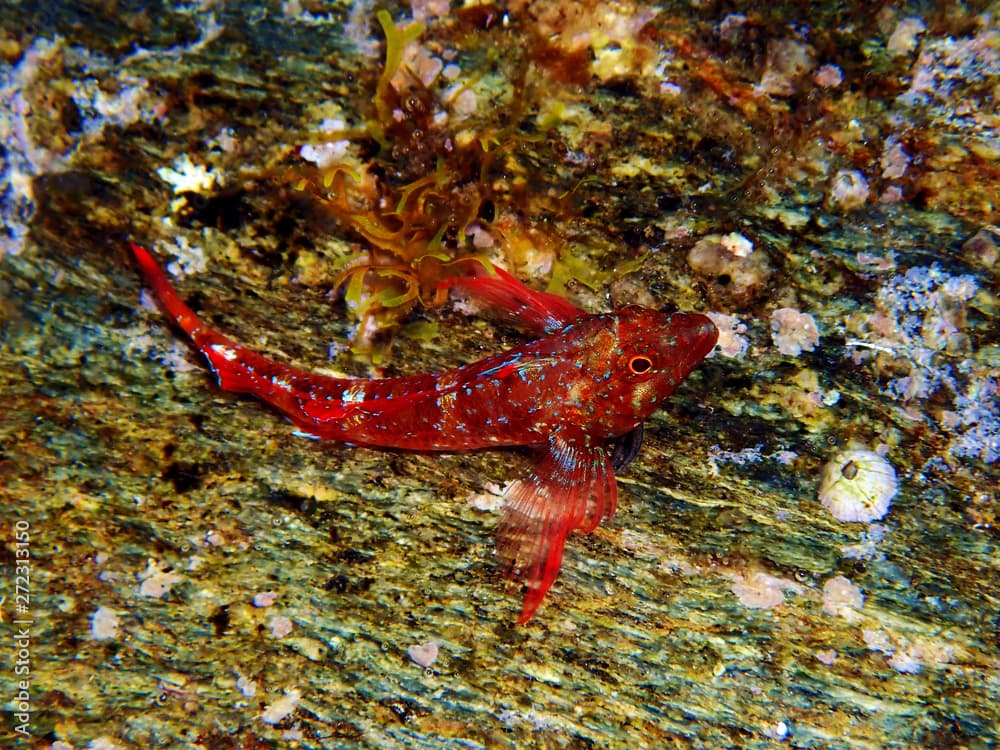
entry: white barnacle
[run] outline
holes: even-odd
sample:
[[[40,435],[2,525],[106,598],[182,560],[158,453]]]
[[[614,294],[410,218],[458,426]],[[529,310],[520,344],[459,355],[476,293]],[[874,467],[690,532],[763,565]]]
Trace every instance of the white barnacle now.
[[[897,491],[896,473],[892,465],[884,458],[875,452],[859,449],[850,449],[837,452],[823,468],[819,489],[819,500],[828,511],[840,521],[869,523],[885,516]]]

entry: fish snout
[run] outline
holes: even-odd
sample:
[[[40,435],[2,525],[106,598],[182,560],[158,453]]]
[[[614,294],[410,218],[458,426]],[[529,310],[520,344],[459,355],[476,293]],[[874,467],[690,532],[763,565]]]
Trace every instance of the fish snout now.
[[[686,352],[692,361],[699,361],[708,355],[716,345],[719,334],[718,329],[712,320],[704,314],[678,312],[671,315],[671,326],[674,330],[677,342]]]

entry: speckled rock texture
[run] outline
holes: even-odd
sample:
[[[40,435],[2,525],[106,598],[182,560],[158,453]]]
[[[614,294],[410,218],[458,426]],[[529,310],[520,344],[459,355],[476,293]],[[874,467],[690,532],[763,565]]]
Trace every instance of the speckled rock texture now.
[[[218,3],[5,4],[0,19],[0,213],[0,480],[3,574],[3,748],[768,748],[988,748],[997,745],[1000,696],[1000,324],[998,320],[1000,8],[926,4],[667,4],[523,2],[494,4]],[[723,332],[720,346],[648,423],[642,455],[619,476],[619,513],[591,535],[571,537],[560,576],[533,621],[515,628],[521,592],[497,573],[492,550],[499,492],[528,466],[520,451],[440,455],[384,452],[306,440],[254,399],[226,394],[142,290],[127,240],[151,247],[186,300],[212,324],[251,347],[300,366],[365,376],[440,370],[522,342],[516,331],[424,293],[456,257],[484,256],[592,311],[633,303],[711,313]],[[896,475],[890,507],[867,523],[836,520],[817,495],[824,467],[839,456],[864,456],[835,467],[856,494],[871,467]]]

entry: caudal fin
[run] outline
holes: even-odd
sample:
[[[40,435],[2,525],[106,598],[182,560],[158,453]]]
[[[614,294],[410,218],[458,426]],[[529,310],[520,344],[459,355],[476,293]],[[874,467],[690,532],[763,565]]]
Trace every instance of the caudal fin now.
[[[165,312],[188,336],[196,348],[205,356],[216,375],[222,388],[234,392],[251,392],[268,401],[267,392],[272,387],[261,371],[269,372],[282,366],[250,351],[205,324],[183,301],[168,279],[160,266],[148,250],[132,242],[131,247],[143,276]]]
[[[149,251],[133,242],[129,242],[140,270],[147,284],[152,290],[166,312],[187,334],[193,338],[196,332],[205,326],[194,312],[185,304],[171,284],[161,268]]]
[[[131,242],[131,247],[143,276],[164,310],[188,336],[193,344],[207,360],[223,390],[240,393],[249,393],[280,410],[305,431],[320,437],[350,438],[338,421],[346,411],[342,398],[347,388],[356,387],[356,381],[306,372],[279,362],[252,351],[205,324],[182,300],[152,255],[141,246]],[[394,404],[392,399],[385,399],[384,404]]]

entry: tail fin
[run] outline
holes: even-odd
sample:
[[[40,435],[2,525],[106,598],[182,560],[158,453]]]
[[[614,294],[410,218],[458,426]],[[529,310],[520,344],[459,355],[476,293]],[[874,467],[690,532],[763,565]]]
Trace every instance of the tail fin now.
[[[344,440],[351,438],[344,428],[342,418],[347,411],[342,396],[351,386],[361,395],[369,381],[359,381],[310,373],[281,363],[252,351],[205,324],[182,300],[156,261],[146,249],[131,242],[132,249],[145,280],[156,296],[165,312],[187,335],[196,348],[205,356],[222,389],[239,393],[248,393],[270,404],[288,416],[297,426],[318,437],[333,437]],[[390,406],[400,403],[387,398],[381,402]]]
[[[187,335],[196,348],[205,356],[218,379],[220,387],[227,391],[252,393],[263,399],[275,403],[278,399],[274,395],[273,374],[285,366],[251,351],[207,325],[187,306],[173,287],[160,266],[148,250],[134,243],[130,243],[142,274],[165,312]],[[284,408],[283,402],[279,407]]]
[[[196,333],[205,326],[195,313],[184,303],[165,275],[158,263],[146,249],[130,241],[131,247],[147,285],[151,288],[167,313],[197,344]]]

